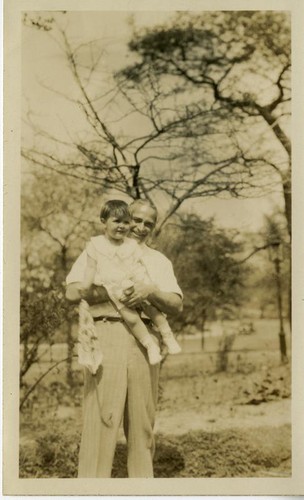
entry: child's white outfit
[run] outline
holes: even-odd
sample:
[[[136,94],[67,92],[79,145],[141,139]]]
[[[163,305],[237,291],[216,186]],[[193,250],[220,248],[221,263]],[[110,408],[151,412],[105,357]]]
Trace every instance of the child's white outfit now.
[[[141,260],[142,254],[140,247],[137,242],[129,238],[119,245],[113,245],[104,235],[91,238],[86,248],[87,255],[93,259],[96,263],[96,268],[94,284],[105,287],[111,299],[119,312],[126,307],[120,300],[126,289],[131,287],[137,281],[141,281],[147,283],[152,283],[145,266]],[[168,348],[168,352],[172,354],[178,353],[181,349],[175,339],[165,316],[153,306],[147,302],[143,307],[143,311],[152,321],[159,330],[163,340]],[[145,346],[147,349],[150,363],[153,364],[160,362],[161,358],[158,346],[153,342]]]
[[[141,273],[140,279],[143,279],[145,274],[143,265],[140,265],[141,253],[139,245],[133,240],[127,237],[121,245],[113,245],[105,236],[101,235],[96,237],[91,238],[86,247],[87,254],[96,262],[96,270],[94,282],[95,285],[103,285],[107,290],[111,299],[119,310],[124,306],[119,300],[123,293],[124,288],[132,285],[127,281],[133,281],[134,277]]]

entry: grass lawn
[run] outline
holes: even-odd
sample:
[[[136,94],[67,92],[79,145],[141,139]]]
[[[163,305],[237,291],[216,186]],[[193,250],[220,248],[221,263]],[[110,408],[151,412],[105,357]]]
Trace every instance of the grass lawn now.
[[[291,473],[291,401],[290,364],[281,365],[277,342],[276,322],[257,323],[255,334],[237,336],[233,345],[234,351],[228,353],[226,372],[216,372],[219,353],[211,349],[211,343],[218,348],[217,337],[206,338],[205,351],[201,351],[200,338],[188,339],[187,344],[182,340],[183,353],[166,359],[161,371],[160,394],[156,424],[156,449],[154,469],[156,477],[288,477]],[[77,476],[77,463],[81,426],[82,374],[75,362],[73,389],[67,386],[65,379],[65,370],[63,364],[49,374],[29,397],[20,416],[20,478],[72,478]],[[127,477],[126,466],[126,445],[121,431],[119,438],[112,473],[112,477]],[[28,380],[29,385],[48,366],[46,361],[33,369]]]

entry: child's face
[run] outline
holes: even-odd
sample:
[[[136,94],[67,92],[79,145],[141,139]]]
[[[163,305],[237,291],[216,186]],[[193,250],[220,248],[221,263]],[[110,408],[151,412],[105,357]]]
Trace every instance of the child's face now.
[[[126,217],[122,217],[110,216],[106,220],[102,220],[103,225],[104,223],[105,233],[106,237],[111,241],[116,242],[122,242],[128,234],[130,226],[130,219]]]

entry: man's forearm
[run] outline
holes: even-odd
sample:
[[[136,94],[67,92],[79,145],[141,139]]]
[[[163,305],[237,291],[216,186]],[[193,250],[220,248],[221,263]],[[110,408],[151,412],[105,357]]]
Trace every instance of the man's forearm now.
[[[149,292],[148,298],[149,302],[155,306],[161,311],[166,314],[170,314],[173,315],[181,312],[183,308],[181,296],[176,293],[170,292],[164,292],[155,287],[154,286],[150,294]]]
[[[73,303],[78,303],[81,299],[85,299],[89,304],[89,305],[93,305],[108,301],[109,299],[107,292],[105,288],[101,286],[92,285],[89,289],[85,290],[81,287],[81,283],[72,283],[67,285],[66,292],[66,299]]]
[[[134,283],[133,289],[130,294],[125,293],[125,297],[120,299],[123,304],[127,307],[134,308],[139,307],[143,301],[147,300],[156,307],[162,312],[166,314],[170,314],[174,315],[182,311],[182,300],[181,296],[177,293],[171,292],[164,292],[159,289],[156,285],[152,284],[147,285],[147,284],[140,282]]]

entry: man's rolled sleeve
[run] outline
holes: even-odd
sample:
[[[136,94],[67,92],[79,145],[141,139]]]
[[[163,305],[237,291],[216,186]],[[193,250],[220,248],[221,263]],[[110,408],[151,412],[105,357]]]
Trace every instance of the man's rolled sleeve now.
[[[86,251],[83,251],[79,256],[73,265],[70,272],[69,273],[66,278],[66,285],[67,285],[78,282],[82,282],[84,278],[87,260],[87,255]]]
[[[175,293],[179,295],[183,298],[183,294],[178,284],[174,273],[173,266],[170,260],[164,255],[160,252],[145,246],[143,257],[144,263],[151,279],[162,292]]]

